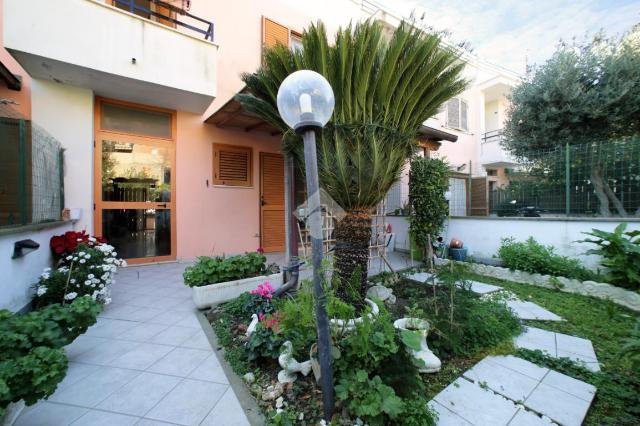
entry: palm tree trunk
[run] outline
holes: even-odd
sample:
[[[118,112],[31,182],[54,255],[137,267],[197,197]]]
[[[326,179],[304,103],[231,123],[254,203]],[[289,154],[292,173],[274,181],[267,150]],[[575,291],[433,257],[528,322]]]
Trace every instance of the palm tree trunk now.
[[[371,217],[370,212],[363,210],[348,210],[345,217],[336,224],[334,232],[336,243],[334,254],[334,268],[338,279],[337,294],[340,299],[357,307],[363,307],[367,289],[367,275],[369,252],[371,237]]]

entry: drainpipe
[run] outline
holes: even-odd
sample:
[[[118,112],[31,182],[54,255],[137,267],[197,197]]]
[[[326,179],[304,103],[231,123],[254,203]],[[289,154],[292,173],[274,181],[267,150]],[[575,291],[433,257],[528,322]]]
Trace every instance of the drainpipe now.
[[[286,241],[285,258],[286,267],[284,268],[285,276],[285,282],[282,287],[275,291],[275,295],[278,296],[284,294],[290,290],[298,288],[298,271],[299,267],[296,218],[294,214],[295,204],[295,191],[294,164],[293,157],[288,154],[284,154],[284,160],[285,212],[285,237]]]

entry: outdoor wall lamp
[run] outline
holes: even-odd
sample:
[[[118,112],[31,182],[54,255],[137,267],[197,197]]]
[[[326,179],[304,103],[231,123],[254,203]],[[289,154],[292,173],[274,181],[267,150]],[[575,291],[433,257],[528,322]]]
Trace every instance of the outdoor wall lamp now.
[[[26,239],[24,240],[16,241],[14,244],[14,249],[12,259],[23,257],[27,254],[38,249],[41,246],[36,242],[30,239]]]
[[[321,264],[323,255],[322,223],[316,149],[316,130],[320,130],[329,120],[333,112],[335,100],[331,86],[323,76],[311,70],[300,70],[289,75],[280,85],[277,96],[277,105],[279,113],[286,124],[303,137],[306,181],[308,198],[307,203],[312,249],[313,276],[318,344],[318,353],[321,372],[321,383],[323,395],[323,409],[325,421],[330,422],[333,414],[334,400],[333,377],[331,363],[331,348],[329,323],[326,311],[326,299],[323,292]]]

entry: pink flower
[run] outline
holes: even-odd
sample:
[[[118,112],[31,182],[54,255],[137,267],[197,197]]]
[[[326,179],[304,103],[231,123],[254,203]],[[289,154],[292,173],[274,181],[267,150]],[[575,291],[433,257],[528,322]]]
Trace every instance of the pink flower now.
[[[260,322],[264,321],[266,317],[265,317],[264,313],[260,312],[258,315],[259,319]]]
[[[272,286],[271,286],[269,282],[264,282],[266,283],[261,284],[255,289],[250,291],[250,294],[255,294],[259,295],[268,299],[272,299],[274,290]]]
[[[258,247],[256,251],[261,254],[264,254],[264,249],[262,247]]]

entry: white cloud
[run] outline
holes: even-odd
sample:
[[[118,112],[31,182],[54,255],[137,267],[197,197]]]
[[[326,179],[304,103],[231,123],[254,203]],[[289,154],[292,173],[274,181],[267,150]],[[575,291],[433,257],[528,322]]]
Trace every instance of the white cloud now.
[[[519,72],[524,72],[526,56],[530,63],[542,63],[548,59],[554,51],[559,40],[583,39],[586,33],[592,34],[602,29],[611,35],[628,30],[634,24],[640,22],[640,1],[614,1],[582,0],[568,1],[546,0],[536,1],[490,0],[450,0],[446,2],[435,0],[381,0],[382,3],[406,16],[413,11],[418,18],[425,12],[425,23],[439,29],[451,30],[453,41],[469,41],[476,54],[487,60]]]

